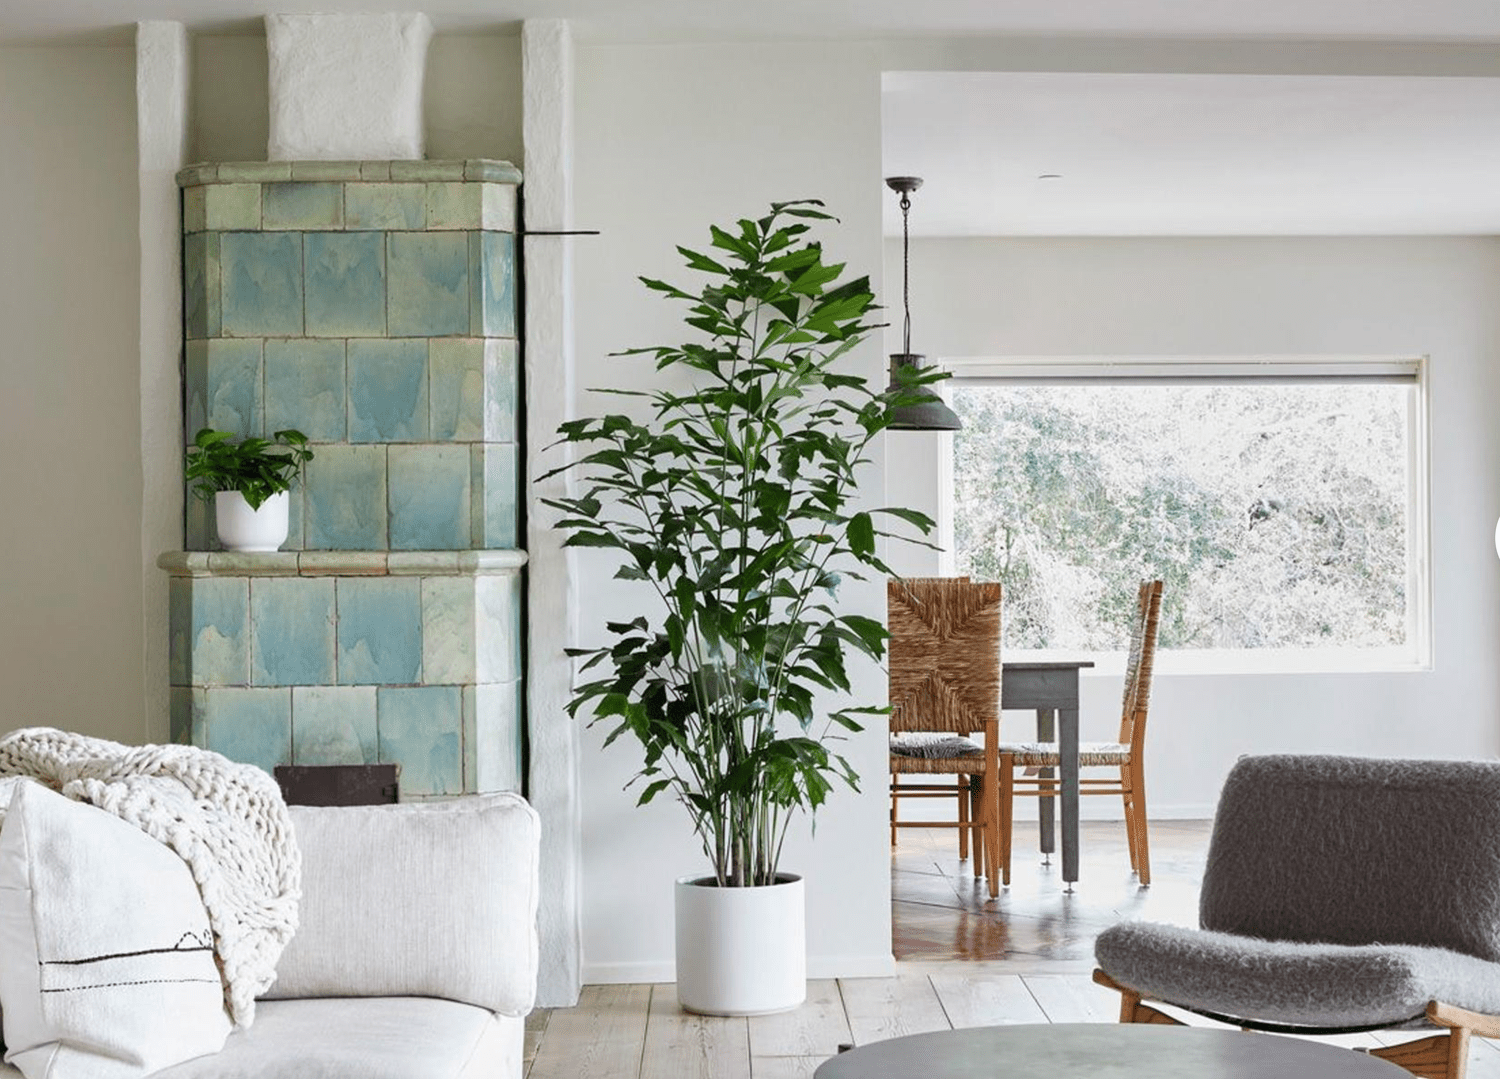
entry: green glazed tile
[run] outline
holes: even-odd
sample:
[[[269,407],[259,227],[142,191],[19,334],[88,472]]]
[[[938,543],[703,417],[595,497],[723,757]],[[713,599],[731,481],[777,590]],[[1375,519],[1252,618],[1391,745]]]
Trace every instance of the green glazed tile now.
[[[319,687],[295,687],[292,692],[292,759],[296,765],[372,764],[379,762],[376,689],[372,686]]]
[[[291,163],[291,179],[299,181],[332,181],[337,182],[359,180],[361,175],[361,162],[355,161],[296,161]]]
[[[471,537],[470,452],[466,445],[400,445],[389,448],[388,469],[390,520],[389,542],[392,549],[411,550],[441,550],[467,548]]]
[[[337,579],[338,641],[338,683],[343,685],[366,684],[403,685],[421,682],[422,628],[420,579],[412,578],[341,578]]]
[[[204,691],[182,686],[172,686],[169,691],[169,737],[172,744],[189,745],[205,748],[206,732],[201,717],[202,705],[201,698]]]
[[[465,169],[464,173],[466,180],[512,185],[519,185],[523,179],[522,173],[509,161],[490,159],[469,159],[464,162]]]
[[[393,336],[448,336],[469,333],[470,280],[467,233],[419,233],[397,232],[388,234],[387,264],[389,287],[388,331]]]
[[[351,340],[348,344],[348,384],[349,442],[426,441],[429,434],[427,359],[428,343],[423,339]]]
[[[326,578],[277,577],[252,579],[250,586],[250,610],[252,649],[252,682],[259,686],[326,685],[335,682],[335,617],[334,580]]]
[[[176,181],[179,187],[187,188],[209,184],[217,182],[218,172],[219,167],[217,163],[193,163],[179,170],[176,175]]]
[[[390,181],[390,161],[362,161],[360,165],[360,179],[368,181]]]
[[[289,526],[288,537],[281,547],[281,552],[291,552],[300,551],[305,545],[304,525],[305,517],[305,482],[301,477],[293,482],[288,492]]]
[[[455,574],[459,572],[457,551],[397,552],[393,551],[387,555],[387,570],[391,575],[414,576],[424,576],[432,574]]]
[[[184,509],[184,536],[185,548],[190,551],[213,551],[219,547],[217,540],[212,503],[203,501],[189,491],[185,494]]]
[[[379,550],[387,548],[386,448],[382,446],[348,446],[328,445],[316,447],[314,459],[308,463],[305,474],[305,548],[311,550]]]
[[[279,764],[291,763],[291,714],[289,689],[214,688],[200,691],[198,713],[206,730],[205,747],[238,762],[256,765],[269,773]]]
[[[388,183],[350,183],[345,185],[345,227],[349,229],[378,230],[411,230],[424,228],[426,221],[426,198],[424,185],[414,183],[402,184]]]
[[[218,232],[200,232],[185,236],[183,254],[185,336],[190,339],[217,337],[222,333],[222,297],[221,238]]]
[[[343,227],[343,184],[328,182],[289,182],[264,185],[262,199],[262,213],[263,227],[267,230],[305,230],[338,229]]]
[[[460,181],[464,179],[464,161],[399,160],[390,162],[390,173],[393,181]]]
[[[310,233],[304,237],[306,279],[306,334],[317,337],[382,337],[386,334],[385,249],[381,234],[372,232]]]
[[[212,184],[201,189],[204,193],[204,227],[209,230],[227,231],[232,230],[256,230],[262,227],[262,189],[259,183]]]
[[[473,577],[428,577],[421,580],[423,664],[423,680],[429,684],[472,683],[476,681],[475,656],[475,601]]]
[[[443,230],[478,229],[481,225],[482,185],[460,182],[433,182],[426,184],[427,218],[427,228],[431,230]]]
[[[522,735],[519,681],[501,684],[485,684],[464,687],[465,705],[465,789],[469,794],[502,791],[521,791]]]
[[[460,686],[411,688],[378,688],[377,695],[380,761],[402,764],[401,785],[403,795],[461,794],[463,785],[461,744],[463,701]]]
[[[514,573],[483,576],[474,578],[475,625],[485,631],[476,635],[475,662],[475,680],[480,683],[517,681],[521,674],[521,597],[520,576]]]
[[[357,552],[345,551],[316,551],[302,553],[298,559],[298,573],[304,576],[386,576],[388,553],[381,551]]]
[[[264,357],[264,416],[266,433],[290,428],[301,431],[311,442],[343,442],[346,436],[345,342],[341,340],[293,339],[267,339]]]
[[[249,585],[247,577],[204,578],[173,578],[169,584],[169,663],[171,685],[178,686],[248,685],[250,681]]]
[[[292,163],[284,161],[272,162],[244,162],[219,163],[217,167],[217,182],[222,183],[236,182],[259,183],[284,181],[292,179]]]
[[[436,338],[431,341],[429,355],[431,438],[441,441],[476,441],[484,438],[485,372],[485,341],[473,338]]]
[[[201,186],[193,186],[182,191],[182,214],[184,234],[199,232],[206,230],[206,205],[205,188]]]
[[[489,230],[514,233],[516,228],[516,188],[510,184],[486,183],[482,186],[482,197],[480,227]]]
[[[189,445],[202,427],[229,432],[239,437],[260,436],[263,431],[262,368],[262,340],[252,339],[191,340],[185,345],[186,363],[185,367],[186,401],[185,434]]]
[[[471,446],[471,546],[477,548],[514,548],[517,544],[519,519],[517,498],[518,482],[518,465],[517,446],[512,443],[482,443]]]
[[[518,361],[519,345],[514,339],[489,339],[485,340],[484,369],[483,424],[482,438],[489,442],[518,442],[520,396],[520,365]]]
[[[302,235],[298,233],[252,233],[231,232],[222,234],[220,254],[222,281],[223,333],[227,336],[294,336],[303,333]]]
[[[484,231],[471,234],[471,248],[476,259],[477,301],[473,309],[476,322],[471,332],[478,336],[514,338],[516,334],[516,298],[515,279],[516,269],[514,236],[510,233]]]

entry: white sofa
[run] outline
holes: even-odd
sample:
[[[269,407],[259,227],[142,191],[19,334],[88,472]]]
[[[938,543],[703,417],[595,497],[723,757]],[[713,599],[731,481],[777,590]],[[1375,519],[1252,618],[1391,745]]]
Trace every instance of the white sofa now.
[[[501,794],[431,803],[337,809],[292,807],[292,816],[303,858],[303,893],[299,929],[278,964],[276,981],[250,1027],[232,1033],[222,1051],[156,1072],[155,1079],[521,1079],[524,1018],[534,1002],[537,962],[536,920],[539,826],[535,812],[518,796]],[[20,1079],[21,1072],[0,1064],[0,1079]]]

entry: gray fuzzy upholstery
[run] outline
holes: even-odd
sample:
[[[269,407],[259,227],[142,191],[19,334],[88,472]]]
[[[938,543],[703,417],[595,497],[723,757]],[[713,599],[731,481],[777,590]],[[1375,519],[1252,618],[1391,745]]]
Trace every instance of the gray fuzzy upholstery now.
[[[1114,980],[1152,997],[1199,1011],[1282,1024],[1315,1027],[1397,1026],[1422,1014],[1429,1001],[1439,1000],[1484,1013],[1500,1013],[1500,965],[1444,949],[1403,945],[1344,946],[1273,941],[1144,922],[1127,922],[1112,927],[1097,937],[1095,954],[1100,967]]]
[[[979,742],[963,736],[951,734],[917,732],[890,736],[890,752],[902,756],[917,758],[945,758],[963,756],[982,756],[984,749]]]
[[[1102,970],[1119,983],[1169,1003],[1241,1018],[1306,1026],[1367,1026],[1409,1020],[1433,1000],[1500,1015],[1500,763],[1280,755],[1241,758],[1224,782],[1200,894],[1200,931],[1140,922],[1119,924],[1098,937],[1095,954]]]

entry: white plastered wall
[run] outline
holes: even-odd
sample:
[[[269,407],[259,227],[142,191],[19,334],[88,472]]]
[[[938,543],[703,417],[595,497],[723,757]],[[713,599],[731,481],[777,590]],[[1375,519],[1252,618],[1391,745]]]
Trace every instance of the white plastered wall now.
[[[1153,816],[1208,817],[1225,773],[1240,754],[1284,751],[1396,756],[1493,757],[1500,749],[1500,677],[1493,659],[1500,636],[1500,566],[1490,537],[1500,508],[1500,432],[1492,418],[1500,395],[1500,242],[1486,238],[1234,239],[931,239],[912,242],[912,304],[923,347],[932,356],[1392,354],[1429,357],[1433,669],[1395,673],[1156,675],[1148,733],[1148,778]],[[939,436],[922,435],[892,462],[887,484],[892,498],[936,512]],[[1108,740],[1118,719],[1119,677],[1096,676],[1083,680],[1082,737]],[[1116,799],[1091,799],[1083,808],[1094,815],[1119,817]],[[899,272],[899,241],[886,245],[889,272]],[[933,560],[914,557],[905,568],[912,572],[933,572]],[[1021,735],[1031,728],[1025,714],[1006,713]]]

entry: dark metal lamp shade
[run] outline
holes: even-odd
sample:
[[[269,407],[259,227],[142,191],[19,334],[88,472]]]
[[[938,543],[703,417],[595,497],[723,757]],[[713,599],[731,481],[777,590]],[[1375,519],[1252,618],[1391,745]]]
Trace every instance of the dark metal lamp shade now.
[[[961,429],[962,424],[955,412],[935,393],[923,387],[915,387],[913,391],[924,399],[891,407],[889,429],[913,431],[953,431]],[[903,387],[898,373],[902,367],[921,368],[924,357],[920,354],[897,353],[891,355],[891,380],[889,390],[894,391]]]

